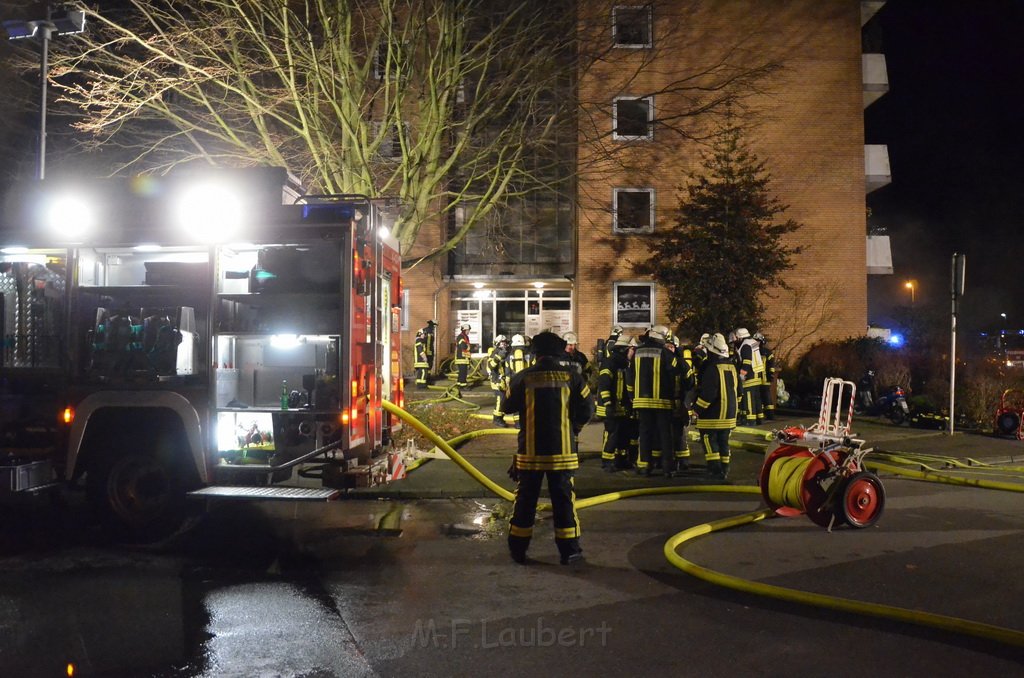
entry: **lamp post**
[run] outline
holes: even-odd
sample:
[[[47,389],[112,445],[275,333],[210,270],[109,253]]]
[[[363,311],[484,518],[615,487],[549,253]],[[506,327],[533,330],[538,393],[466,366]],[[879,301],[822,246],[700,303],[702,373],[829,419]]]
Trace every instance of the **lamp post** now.
[[[911,299],[911,303],[912,307],[915,303],[916,291],[916,284],[914,280],[909,280],[905,282],[904,287],[910,290]]]
[[[10,40],[38,38],[40,42],[41,61],[40,78],[40,105],[38,167],[37,178],[41,180],[45,177],[46,131],[48,63],[48,55],[49,43],[52,38],[63,35],[69,35],[83,32],[85,25],[85,15],[83,11],[76,10],[72,11],[59,10],[54,13],[47,4],[46,18],[38,20],[8,20],[3,22],[3,27]]]

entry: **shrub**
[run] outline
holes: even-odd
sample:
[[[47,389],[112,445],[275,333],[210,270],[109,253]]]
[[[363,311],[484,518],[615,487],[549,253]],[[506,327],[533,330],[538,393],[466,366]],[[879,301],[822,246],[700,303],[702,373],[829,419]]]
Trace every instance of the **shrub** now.
[[[423,405],[412,405],[409,409],[410,413],[443,439],[448,440],[469,431],[485,429],[491,426],[490,422],[473,416],[473,411],[453,405],[442,403],[432,403]],[[404,448],[410,439],[417,448],[422,450],[431,449],[434,445],[425,436],[411,426],[407,424],[395,433],[393,441],[396,448]]]

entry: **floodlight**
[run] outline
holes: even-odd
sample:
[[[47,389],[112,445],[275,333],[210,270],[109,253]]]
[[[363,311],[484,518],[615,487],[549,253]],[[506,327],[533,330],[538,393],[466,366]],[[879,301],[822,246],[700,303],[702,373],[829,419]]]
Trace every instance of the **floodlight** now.
[[[207,244],[227,242],[236,238],[241,228],[244,211],[244,204],[237,190],[231,184],[214,181],[206,181],[186,187],[178,196],[174,214],[176,223],[197,242]]]
[[[67,193],[50,197],[43,206],[42,222],[44,227],[61,242],[81,242],[94,231],[96,224],[96,215],[93,205],[80,195],[73,193]]]

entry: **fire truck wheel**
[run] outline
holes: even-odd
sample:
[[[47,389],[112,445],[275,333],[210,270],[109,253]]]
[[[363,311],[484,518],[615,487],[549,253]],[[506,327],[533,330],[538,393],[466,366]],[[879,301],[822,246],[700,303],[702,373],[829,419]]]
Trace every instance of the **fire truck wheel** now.
[[[883,512],[885,501],[885,495],[884,488],[879,478],[871,472],[863,471],[852,475],[842,490],[841,507],[842,516],[851,527],[858,528],[863,528],[872,526],[877,522]]]
[[[97,471],[89,473],[88,489],[90,498],[101,519],[118,537],[136,541],[150,541],[166,536],[175,530],[184,519],[184,494],[177,473],[171,464],[154,455],[139,453],[130,453],[98,465]]]

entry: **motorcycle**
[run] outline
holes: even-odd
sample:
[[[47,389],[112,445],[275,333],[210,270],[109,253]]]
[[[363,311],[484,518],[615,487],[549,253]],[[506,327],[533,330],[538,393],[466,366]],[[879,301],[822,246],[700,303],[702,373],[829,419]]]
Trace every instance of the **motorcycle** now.
[[[873,374],[869,373],[859,383],[857,396],[858,404],[856,411],[860,414],[870,416],[883,416],[889,419],[894,425],[901,425],[906,421],[909,415],[909,406],[907,402],[905,389],[897,385],[891,387],[876,399],[872,395],[874,391],[872,382]]]

